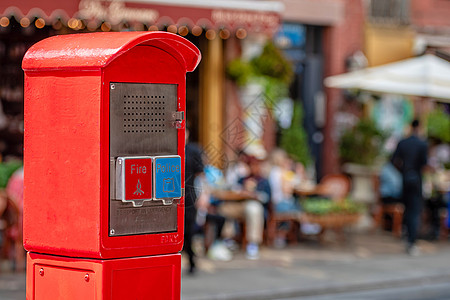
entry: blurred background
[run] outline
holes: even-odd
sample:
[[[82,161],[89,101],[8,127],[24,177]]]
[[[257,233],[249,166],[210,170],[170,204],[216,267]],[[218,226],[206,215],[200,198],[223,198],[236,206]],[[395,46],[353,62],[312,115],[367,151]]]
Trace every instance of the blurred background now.
[[[24,261],[21,237],[23,127],[23,75],[21,61],[28,48],[38,41],[54,35],[117,31],[167,31],[185,37],[199,48],[203,58],[198,68],[187,76],[187,121],[190,125],[190,139],[203,149],[205,164],[225,173],[243,161],[240,154],[260,159],[267,178],[276,164],[272,154],[279,150],[284,152],[289,161],[288,169],[296,176],[290,192],[308,219],[293,218],[296,227],[297,223],[318,224],[322,229],[353,230],[363,233],[363,242],[376,229],[393,231],[388,241],[400,245],[401,227],[396,220],[404,212],[400,206],[385,208],[381,200],[379,175],[382,167],[395,149],[399,140],[405,136],[413,119],[420,119],[422,126],[422,137],[428,141],[431,170],[424,175],[424,200],[440,198],[440,204],[423,216],[423,237],[448,241],[448,218],[447,207],[450,184],[450,2],[442,0],[195,0],[188,1],[132,0],[71,0],[61,1],[3,0],[0,4],[0,185],[1,254],[4,270],[24,270]],[[293,220],[281,217],[278,221],[271,205],[266,205],[263,246],[284,248],[286,241],[302,242],[302,235],[316,234],[314,227],[304,227],[284,237],[279,231]],[[225,202],[232,183],[223,184],[215,177],[209,181],[211,198]],[[198,256],[206,255],[208,248],[208,227],[201,221],[197,223],[200,240],[197,247]],[[329,203],[323,204],[323,199],[342,203],[342,199],[358,206],[349,208],[330,208]],[[238,219],[232,226],[236,244],[244,243]],[[339,209],[343,211],[337,221],[331,217],[319,219]],[[228,245],[238,259],[239,250]],[[208,211],[217,204],[209,199]],[[315,197],[321,201],[305,202]]]

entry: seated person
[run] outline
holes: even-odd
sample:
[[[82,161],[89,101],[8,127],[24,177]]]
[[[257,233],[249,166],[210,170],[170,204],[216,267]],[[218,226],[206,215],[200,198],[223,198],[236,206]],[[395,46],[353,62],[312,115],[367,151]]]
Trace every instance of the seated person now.
[[[274,211],[278,213],[300,213],[300,208],[297,201],[294,196],[294,186],[299,183],[299,178],[292,170],[292,160],[287,156],[286,152],[280,149],[276,149],[271,156],[271,170],[269,176],[269,180],[271,191],[271,199],[274,207]]]
[[[206,165],[204,169],[204,174],[196,178],[195,185],[199,195],[196,203],[197,211],[197,216],[196,220],[197,226],[202,226],[206,223],[214,225],[215,231],[213,246],[209,249],[207,254],[211,259],[216,260],[228,261],[232,259],[232,254],[224,244],[222,241],[222,232],[226,219],[222,215],[218,214],[214,208],[217,204],[217,200],[211,194],[211,190],[221,188],[224,180],[222,172],[218,169],[211,165]]]
[[[246,226],[246,238],[248,242],[246,251],[248,259],[259,259],[259,246],[262,241],[264,225],[264,206],[269,203],[271,194],[269,184],[267,179],[263,177],[261,167],[261,160],[255,157],[249,157],[249,164],[250,174],[239,181],[240,183],[239,197],[235,199],[223,200],[219,206],[219,210],[222,215],[228,218],[239,219],[244,218]]]
[[[398,169],[393,165],[392,161],[388,161],[382,168],[379,179],[380,179],[380,183],[379,190],[381,198],[383,204],[392,204],[401,202],[402,194],[402,176]]]

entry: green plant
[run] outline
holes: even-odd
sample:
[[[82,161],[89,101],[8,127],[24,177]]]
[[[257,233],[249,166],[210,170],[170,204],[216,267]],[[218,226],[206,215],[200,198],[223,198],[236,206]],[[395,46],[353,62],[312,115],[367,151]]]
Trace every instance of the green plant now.
[[[240,58],[232,61],[228,64],[226,72],[228,77],[239,85],[244,86],[251,82],[255,82],[263,86],[266,99],[269,104],[273,101],[277,101],[288,95],[288,89],[293,77],[293,71],[290,62],[285,59],[282,53],[270,40],[264,47],[262,53],[249,61],[244,60]]]
[[[306,132],[303,127],[303,110],[300,102],[294,105],[294,110],[291,125],[288,129],[281,130],[281,134],[280,147],[286,151],[295,161],[300,162],[305,166],[308,166],[312,161],[309,149]]]
[[[239,86],[243,86],[247,84],[252,76],[253,72],[251,65],[247,62],[241,59],[235,59],[228,64],[227,69],[227,74],[230,79],[236,82]]]
[[[5,188],[7,185],[9,179],[14,172],[22,166],[22,162],[18,160],[11,160],[13,161],[4,162],[0,163],[0,188]]]
[[[356,203],[349,199],[344,200],[339,202],[335,201],[325,198],[311,198],[302,201],[301,205],[304,212],[307,213],[316,215],[339,214],[354,214],[362,212],[364,210],[364,206],[362,204]]]
[[[434,138],[438,139],[445,143],[450,143],[450,116],[441,109],[436,109],[429,113],[427,117],[427,128],[428,136]]]
[[[340,157],[343,163],[353,163],[365,165],[372,165],[380,154],[384,142],[387,137],[386,133],[378,128],[373,120],[366,118],[358,120],[360,121],[353,127],[343,133],[339,142],[339,151]]]
[[[285,84],[289,84],[292,80],[293,72],[291,65],[284,57],[280,50],[271,42],[268,42],[264,47],[262,53],[256,57],[251,60],[251,65],[257,74],[278,80]]]

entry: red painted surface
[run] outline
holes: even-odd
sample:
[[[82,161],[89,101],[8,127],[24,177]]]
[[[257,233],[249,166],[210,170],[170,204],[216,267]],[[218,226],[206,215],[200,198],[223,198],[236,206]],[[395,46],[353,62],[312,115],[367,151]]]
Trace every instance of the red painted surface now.
[[[208,5],[200,6],[187,2],[182,5],[175,5],[162,2],[158,3],[139,1],[121,1],[117,2],[107,1],[72,0],[59,1],[49,0],[42,0],[38,2],[34,0],[1,0],[0,5],[0,15],[13,15],[19,20],[25,16],[33,20],[36,17],[43,17],[50,24],[55,20],[59,18],[66,21],[70,18],[74,17],[86,20],[94,19],[100,21],[104,21],[115,24],[120,21],[137,22],[156,25],[160,27],[172,24],[179,26],[185,26],[192,27],[196,25],[219,30],[225,28],[232,31],[242,28],[252,32],[264,32],[272,35],[277,31],[280,23],[280,13],[273,5],[271,11],[247,9],[238,6],[232,7],[208,7]],[[135,15],[138,9],[142,14]]]
[[[102,32],[93,34],[91,33],[71,35],[61,35],[48,38],[39,42],[31,47],[27,52],[23,60],[22,68],[26,71],[36,71],[70,69],[81,70],[102,69],[119,57],[131,49],[138,45],[150,45],[160,48],[174,56],[176,60],[180,63],[185,72],[189,72],[194,70],[198,64],[201,58],[199,51],[194,45],[182,37],[173,33],[159,32]]]
[[[42,41],[31,47],[24,58],[23,65],[25,72],[25,138],[24,161],[25,167],[24,190],[24,245],[27,251],[75,257],[100,258],[116,258],[176,253],[182,249],[184,226],[184,198],[178,206],[178,231],[171,233],[112,237],[108,236],[109,200],[109,82],[163,83],[178,84],[178,111],[185,111],[185,73],[196,68],[201,55],[196,47],[180,36],[162,32],[121,32],[68,35],[53,37]],[[184,187],[184,130],[178,130],[178,154],[182,159],[182,187]]]
[[[2,0],[0,3],[0,13],[2,16],[13,15],[20,20],[20,18],[26,16],[33,20],[36,17],[42,17],[48,20],[53,20],[59,18],[67,19],[73,17],[77,12],[79,8],[79,0],[58,1],[50,0],[42,0],[38,2],[34,0]]]
[[[128,51],[110,63],[103,73],[103,82],[146,82],[166,84],[177,84],[178,106],[178,111],[185,111],[185,69],[171,54],[159,48],[143,46],[137,46]],[[103,230],[101,234],[102,245],[101,245],[103,257],[126,257],[131,255],[149,255],[181,251],[183,242],[184,222],[184,198],[182,198],[178,210],[178,231],[173,233],[127,236],[109,237],[107,230]],[[108,145],[101,148],[102,161],[109,161],[109,93],[105,92],[103,96],[102,116],[106,119],[102,121],[102,144]],[[185,143],[184,130],[178,130],[178,154],[182,159],[182,188],[184,188],[184,151]],[[102,166],[102,183],[102,195],[108,195],[109,187],[109,164],[105,163]],[[102,218],[108,220],[108,203],[105,199],[102,203]],[[136,68],[129,66],[141,66]]]
[[[447,29],[450,25],[450,2],[446,0],[412,0],[410,10],[411,24],[419,31],[438,34],[440,33],[445,34],[447,31]]]
[[[152,158],[144,158],[142,159],[127,159],[124,161],[125,165],[125,196],[126,200],[137,200],[152,199]]]
[[[177,254],[143,257],[105,260],[72,258],[32,253],[28,253],[27,262],[27,287],[26,300],[39,300],[58,299],[73,300],[86,299],[109,300],[138,299],[172,300],[180,299],[181,290],[180,286],[181,276],[181,255]]]
[[[357,51],[363,50],[364,26],[364,9],[362,0],[343,0],[342,3],[345,10],[343,21],[333,26],[325,27],[324,32],[324,55],[325,59],[324,66],[324,77],[330,76],[347,72],[345,64],[346,59]],[[341,173],[338,151],[338,136],[336,132],[336,116],[340,106],[345,105],[343,102],[342,91],[331,88],[325,88],[326,98],[326,115],[327,121],[323,130],[324,136],[322,160],[323,160],[323,167],[322,169],[323,175]]]

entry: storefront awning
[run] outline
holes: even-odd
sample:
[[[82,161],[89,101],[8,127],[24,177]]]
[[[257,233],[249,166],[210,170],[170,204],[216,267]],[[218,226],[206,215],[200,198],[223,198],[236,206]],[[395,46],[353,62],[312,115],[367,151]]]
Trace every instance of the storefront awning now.
[[[25,17],[31,18],[41,17],[49,21],[59,18],[65,21],[73,17],[85,20],[95,20],[99,22],[107,22],[113,25],[123,22],[137,22],[148,25],[155,25],[161,27],[171,25],[192,27],[199,26],[203,28],[236,30],[242,28],[250,32],[261,32],[273,34],[278,28],[280,24],[280,15],[284,7],[279,1],[248,0],[193,0],[189,1],[179,0],[131,0],[127,1],[119,0],[68,0],[64,1],[42,0],[38,2],[31,0],[22,0],[20,1],[10,1],[10,5],[4,3],[0,4],[0,13],[4,16],[14,15],[18,19]]]
[[[67,0],[63,1],[45,0],[35,1],[37,0],[4,0],[0,2],[0,17],[7,16],[14,16],[18,21],[25,17],[31,19],[38,17],[45,19],[47,21],[52,21],[57,19],[61,19],[66,21],[75,15],[79,9],[79,0]]]

